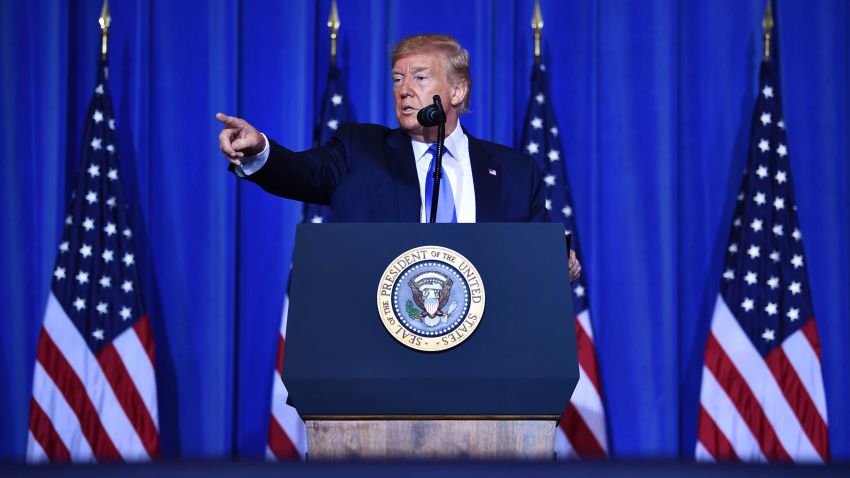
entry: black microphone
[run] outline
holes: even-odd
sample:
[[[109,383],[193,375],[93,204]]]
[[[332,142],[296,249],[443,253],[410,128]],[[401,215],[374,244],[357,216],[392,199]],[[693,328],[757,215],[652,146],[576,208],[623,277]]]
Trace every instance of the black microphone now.
[[[420,110],[417,115],[417,119],[420,124],[425,127],[432,127],[441,124],[445,124],[446,118],[444,110],[439,95],[434,95],[433,99],[434,103]]]

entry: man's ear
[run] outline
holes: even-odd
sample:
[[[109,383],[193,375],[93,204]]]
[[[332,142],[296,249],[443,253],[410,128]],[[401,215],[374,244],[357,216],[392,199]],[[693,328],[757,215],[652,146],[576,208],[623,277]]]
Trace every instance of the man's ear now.
[[[463,102],[468,92],[468,83],[464,80],[458,80],[455,85],[452,86],[452,94],[450,100],[451,105],[455,107],[459,107]]]

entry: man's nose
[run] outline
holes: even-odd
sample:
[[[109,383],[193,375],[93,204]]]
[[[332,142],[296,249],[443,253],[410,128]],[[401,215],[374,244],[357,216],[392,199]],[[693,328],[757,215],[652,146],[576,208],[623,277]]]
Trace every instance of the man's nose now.
[[[412,95],[413,94],[412,90],[409,86],[409,83],[406,81],[402,81],[402,82],[399,89],[399,93],[402,98],[408,97]]]

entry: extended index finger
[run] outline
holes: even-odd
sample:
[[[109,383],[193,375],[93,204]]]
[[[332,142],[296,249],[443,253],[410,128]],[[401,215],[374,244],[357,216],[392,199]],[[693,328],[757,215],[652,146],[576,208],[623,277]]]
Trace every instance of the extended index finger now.
[[[219,121],[230,127],[238,127],[242,125],[242,120],[236,117],[226,115],[220,112],[217,112],[215,117]]]

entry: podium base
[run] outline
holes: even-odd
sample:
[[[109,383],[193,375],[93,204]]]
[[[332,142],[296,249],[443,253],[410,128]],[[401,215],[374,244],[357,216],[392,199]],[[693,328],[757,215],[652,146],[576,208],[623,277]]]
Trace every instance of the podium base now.
[[[308,447],[308,460],[338,460],[465,459],[554,460],[554,438],[556,422],[551,420],[476,419],[426,420],[415,419],[371,420],[306,420]]]

